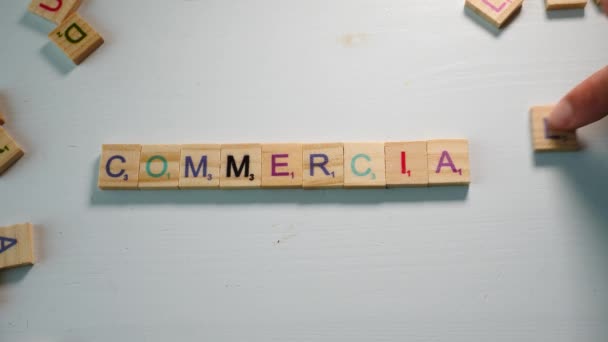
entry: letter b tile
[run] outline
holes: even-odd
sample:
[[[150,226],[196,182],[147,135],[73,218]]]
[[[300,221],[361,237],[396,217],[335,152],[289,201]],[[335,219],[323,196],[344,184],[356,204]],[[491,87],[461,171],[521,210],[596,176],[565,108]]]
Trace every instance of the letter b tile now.
[[[77,13],[73,13],[68,18],[49,34],[49,39],[52,41],[77,65],[81,63],[100,46],[104,43],[103,38],[83,19]]]

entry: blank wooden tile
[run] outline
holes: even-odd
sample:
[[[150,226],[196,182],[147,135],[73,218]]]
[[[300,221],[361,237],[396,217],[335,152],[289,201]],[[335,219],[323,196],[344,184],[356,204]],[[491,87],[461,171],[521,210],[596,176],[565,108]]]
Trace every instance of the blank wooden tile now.
[[[33,241],[32,225],[29,223],[25,223],[4,227],[0,227],[0,269],[3,269],[34,264]]]
[[[221,145],[217,144],[201,144],[197,145],[182,145],[181,150],[181,156],[179,186],[180,189],[208,189],[219,188],[220,184],[220,155]]]
[[[21,148],[8,133],[8,132],[0,126],[0,175],[1,175],[19,160],[24,154],[23,150]]]
[[[221,146],[221,155],[220,188],[225,189],[241,189],[260,188],[261,184],[262,164],[261,144],[227,144]]]
[[[432,140],[427,142],[428,167],[429,177],[429,185],[466,185],[470,183],[469,149],[467,140]]]
[[[388,188],[397,187],[422,186],[428,186],[427,146],[427,141],[413,141],[411,142],[389,142],[385,143],[386,175],[386,182]]]
[[[503,27],[512,17],[518,13],[522,6],[523,0],[466,0],[466,6],[479,15],[494,25],[499,28]]]
[[[385,167],[385,155],[384,143],[344,143],[344,188],[386,188]]]
[[[320,143],[318,144],[303,144],[302,148],[303,150],[303,187],[306,189],[332,188],[342,188],[344,185],[344,145],[341,143]]]
[[[180,145],[142,145],[140,158],[139,175],[139,189],[178,189],[180,174],[180,157],[181,149]]]
[[[302,188],[302,144],[291,143],[289,144],[262,144],[262,188]]]
[[[104,43],[103,38],[82,18],[77,13],[73,13],[68,18],[49,34],[49,39],[55,43],[74,63],[78,65],[83,61],[99,47]]]
[[[32,0],[28,8],[30,12],[35,14],[57,24],[61,24],[66,18],[68,16],[77,10],[80,5],[80,0]]]
[[[587,4],[587,0],[546,0],[546,9],[549,10],[572,9],[581,8],[585,8]]]
[[[140,163],[141,145],[129,144],[103,144],[99,167],[98,188],[106,190],[112,189],[119,190],[138,189],[139,171]]]
[[[569,132],[555,131],[551,129],[548,124],[548,117],[555,106],[536,106],[531,108],[530,112],[531,118],[532,140],[534,150],[538,152],[559,151],[574,151],[580,149],[580,146],[575,132]]]

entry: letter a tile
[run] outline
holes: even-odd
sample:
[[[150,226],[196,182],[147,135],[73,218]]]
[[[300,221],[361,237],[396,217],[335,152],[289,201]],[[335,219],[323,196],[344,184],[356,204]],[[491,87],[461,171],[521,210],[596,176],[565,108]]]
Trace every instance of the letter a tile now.
[[[467,140],[432,140],[427,142],[428,167],[429,177],[429,185],[433,186],[438,185],[468,185],[470,181],[469,154]]]
[[[103,38],[83,19],[77,13],[73,13],[53,31],[49,35],[49,39],[52,41],[77,65],[81,63],[100,46],[104,43]]]
[[[262,153],[260,144],[229,144],[221,146],[221,163],[220,188],[225,189],[248,189],[261,187],[262,171]]]
[[[0,227],[0,269],[29,265],[34,264],[32,231],[32,225],[29,223],[25,223],[6,227]]]
[[[28,8],[29,11],[56,24],[61,24],[67,16],[76,11],[80,5],[80,0],[32,0]]]
[[[503,27],[514,15],[518,13],[522,6],[524,0],[466,0],[466,6],[479,15],[494,25],[499,28]]]

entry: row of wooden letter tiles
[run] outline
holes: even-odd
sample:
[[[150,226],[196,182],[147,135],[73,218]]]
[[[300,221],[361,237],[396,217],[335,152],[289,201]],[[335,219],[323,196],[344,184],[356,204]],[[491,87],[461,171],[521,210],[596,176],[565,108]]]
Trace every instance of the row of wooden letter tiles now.
[[[259,188],[375,188],[441,185],[466,185],[470,183],[468,140],[432,140],[427,141],[348,143],[223,144],[177,145],[103,145],[99,168],[98,185],[100,189],[236,189]]]

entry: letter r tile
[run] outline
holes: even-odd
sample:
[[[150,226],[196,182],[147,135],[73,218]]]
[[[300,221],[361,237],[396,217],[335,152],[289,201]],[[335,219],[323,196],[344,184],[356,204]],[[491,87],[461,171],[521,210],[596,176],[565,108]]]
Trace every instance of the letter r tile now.
[[[547,120],[549,115],[555,106],[535,106],[530,109],[532,133],[532,141],[535,152],[562,151],[576,151],[580,148],[577,137],[576,132],[564,132],[551,130]]]
[[[342,188],[344,185],[344,145],[341,143],[320,143],[318,144],[305,144],[302,146],[303,154],[302,160],[303,164],[303,188],[308,189],[333,188]]]
[[[77,13],[73,13],[54,30],[49,35],[49,39],[52,41],[77,65],[81,63],[100,46],[104,43],[103,38],[81,17]]]

